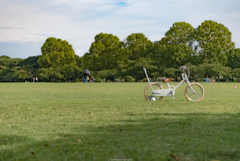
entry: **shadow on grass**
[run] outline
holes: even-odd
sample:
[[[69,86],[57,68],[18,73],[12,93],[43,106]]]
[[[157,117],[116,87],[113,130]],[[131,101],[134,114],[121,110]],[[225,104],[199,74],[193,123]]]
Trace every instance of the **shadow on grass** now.
[[[180,160],[238,160],[240,156],[240,114],[231,114],[227,113],[218,115],[201,113],[190,113],[186,114],[180,113],[168,113],[134,114],[128,113],[122,115],[129,116],[124,120],[114,120],[108,125],[99,123],[99,125],[82,127],[73,127],[72,132],[58,134],[58,139],[47,141],[38,141],[30,140],[30,144],[23,144],[27,139],[16,136],[7,136],[9,142],[3,142],[0,145],[13,144],[14,138],[18,138],[19,144],[8,149],[0,151],[0,160],[88,160],[98,160],[119,159],[129,159],[141,161]]]
[[[27,137],[15,135],[0,135],[0,146],[5,145],[13,145],[13,144],[26,142],[28,139]]]

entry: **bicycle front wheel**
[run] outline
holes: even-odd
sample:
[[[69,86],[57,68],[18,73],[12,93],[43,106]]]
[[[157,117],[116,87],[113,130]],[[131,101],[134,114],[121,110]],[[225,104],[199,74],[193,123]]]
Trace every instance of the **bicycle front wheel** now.
[[[155,100],[160,100],[164,97],[162,96],[153,96],[152,93],[151,87],[152,87],[153,91],[154,90],[160,89],[158,90],[164,89],[159,85],[161,84],[155,83],[151,83],[151,86],[150,88],[150,84],[145,87],[144,92],[144,96],[146,100],[151,100],[152,97],[154,97],[157,99]]]
[[[191,90],[189,85],[187,86],[184,93],[185,93],[185,96],[187,100],[192,101],[201,101],[203,99],[205,92],[204,93],[204,88],[198,83],[192,83],[190,84],[192,88],[196,93],[192,93],[194,92]]]

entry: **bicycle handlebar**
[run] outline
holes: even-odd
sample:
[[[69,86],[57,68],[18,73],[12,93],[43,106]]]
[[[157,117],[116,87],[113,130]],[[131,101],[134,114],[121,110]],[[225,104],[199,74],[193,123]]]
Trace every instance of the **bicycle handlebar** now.
[[[187,66],[180,66],[179,71],[182,67],[183,70],[187,68]]]
[[[179,70],[182,69],[183,69],[183,70],[185,74],[185,69],[189,70],[188,71],[188,76],[187,74],[188,78],[190,74],[189,68],[186,66],[180,66]]]

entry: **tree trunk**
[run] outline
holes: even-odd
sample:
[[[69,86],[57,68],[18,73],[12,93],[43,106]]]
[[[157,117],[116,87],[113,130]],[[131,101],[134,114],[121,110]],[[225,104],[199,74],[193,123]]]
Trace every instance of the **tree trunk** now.
[[[176,83],[178,80],[178,73],[176,71],[175,76]]]

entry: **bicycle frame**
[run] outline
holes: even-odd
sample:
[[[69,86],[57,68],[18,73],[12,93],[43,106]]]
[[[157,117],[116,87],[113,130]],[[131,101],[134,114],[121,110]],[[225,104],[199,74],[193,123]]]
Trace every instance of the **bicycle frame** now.
[[[148,75],[146,69],[142,66],[146,75],[148,82],[152,91],[152,95],[155,96],[172,96],[172,99],[174,94],[175,94],[175,90],[184,82],[186,81],[190,88],[193,93],[195,94],[196,92],[192,89],[191,84],[188,79],[187,75],[184,69],[183,68],[184,76],[181,82],[179,82],[176,86],[170,85],[169,84],[167,81],[166,85],[167,83],[168,89],[162,89],[162,87],[165,83],[164,83],[161,85],[155,90],[154,91],[151,85],[151,83],[148,77]],[[174,87],[172,90],[171,87]]]

